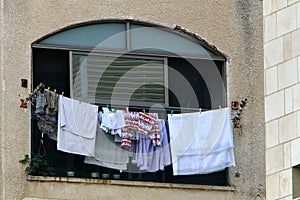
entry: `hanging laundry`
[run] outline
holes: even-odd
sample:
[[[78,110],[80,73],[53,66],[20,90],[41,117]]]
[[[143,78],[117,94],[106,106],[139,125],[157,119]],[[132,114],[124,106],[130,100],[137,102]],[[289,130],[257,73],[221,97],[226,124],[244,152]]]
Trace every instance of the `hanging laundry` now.
[[[45,89],[44,92],[43,104],[43,108],[46,112],[48,114],[55,114],[58,110],[58,95],[55,93],[51,91]]]
[[[140,117],[139,112],[126,111],[122,111],[124,112],[124,117],[126,126],[121,129],[122,132],[121,135],[122,138],[126,138],[135,139],[136,137],[137,129],[138,131],[139,117]]]
[[[151,138],[145,136],[140,138],[137,142],[136,152],[135,152],[133,161],[142,171],[155,172],[160,170],[164,170],[164,167],[171,164],[171,157],[169,144],[168,139],[168,134],[166,129],[164,120],[157,120],[157,123],[159,127],[159,133],[161,140],[161,145],[159,146],[155,146],[151,139]]]
[[[224,109],[214,110],[200,113],[198,112],[194,113],[178,114],[168,115],[168,119],[170,131],[170,140],[173,170],[173,175],[181,175],[204,174],[210,173],[223,170],[227,167],[235,166],[235,162],[233,149],[234,147],[233,138],[230,115],[230,111],[229,107]]]
[[[94,156],[95,152],[95,147],[98,116],[98,107],[84,102],[80,102],[60,95],[59,98],[58,124],[58,136],[57,149],[66,152],[71,153],[88,156]]]
[[[50,139],[57,140],[57,121],[56,116],[57,118],[56,110],[57,112],[57,107],[56,102],[58,101],[58,95],[54,94],[55,93],[46,92],[46,95],[41,92],[37,92],[35,113],[37,116],[38,127],[41,132],[48,135]],[[50,96],[52,96],[50,101],[49,99],[49,104],[45,104],[44,102],[45,96],[50,99]],[[50,107],[49,108],[50,104],[55,105],[54,107]]]
[[[130,145],[130,140],[135,140],[145,136],[150,137],[155,147],[160,145],[160,134],[159,125],[157,122],[158,118],[158,114],[156,113],[152,113],[134,112],[124,111],[124,114],[126,126],[121,129],[122,130],[122,134],[121,135],[123,139],[121,140],[123,141],[121,145],[128,148]]]
[[[106,134],[101,128],[98,128],[98,131],[96,137],[95,155],[92,157],[86,157],[84,162],[88,164],[91,164],[101,166],[118,170],[126,170],[127,168],[127,164],[129,161],[129,153],[128,151],[121,148],[114,140],[115,140],[115,136],[110,134]]]
[[[157,122],[158,118],[158,114],[156,113],[147,113],[139,112],[139,117],[138,130],[140,134],[144,135],[148,135],[151,139],[153,143],[154,146],[159,146],[160,144],[159,124]]]
[[[113,134],[111,135],[115,135],[117,134],[121,135],[121,128],[125,127],[126,126],[123,111],[119,110],[115,110],[115,112],[110,111],[108,108],[104,107],[102,109],[103,111],[102,116],[102,120],[101,127],[104,131],[105,132]]]

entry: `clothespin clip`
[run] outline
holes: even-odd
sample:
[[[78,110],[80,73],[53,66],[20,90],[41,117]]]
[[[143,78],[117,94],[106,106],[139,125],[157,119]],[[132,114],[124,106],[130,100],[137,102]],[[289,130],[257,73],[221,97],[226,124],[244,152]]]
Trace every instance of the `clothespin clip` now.
[[[220,104],[219,107],[220,111],[222,108]]]
[[[81,98],[80,97],[78,98],[79,104],[81,104]]]
[[[172,109],[171,112],[171,116],[173,116],[174,111]]]
[[[199,108],[199,112],[201,116],[202,108]]]
[[[50,87],[48,87],[48,92],[50,92]]]
[[[129,108],[127,106],[126,108],[126,112],[129,112]]]
[[[64,94],[64,91],[62,91],[62,98]]]
[[[54,94],[56,94],[56,91],[58,90],[54,89]]]
[[[143,113],[146,114],[146,110],[144,109],[143,108]]]

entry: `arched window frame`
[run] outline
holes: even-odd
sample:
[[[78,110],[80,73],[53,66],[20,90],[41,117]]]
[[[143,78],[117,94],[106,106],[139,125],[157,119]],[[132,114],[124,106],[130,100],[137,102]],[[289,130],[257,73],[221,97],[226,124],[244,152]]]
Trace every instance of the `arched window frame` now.
[[[118,56],[120,55],[131,58],[143,58],[141,57],[152,59],[163,60],[164,64],[164,78],[167,79],[166,66],[168,66],[168,58],[175,59],[175,60],[179,57],[187,59],[191,59],[215,61],[223,63],[221,67],[223,79],[225,83],[225,63],[226,59],[225,55],[220,52],[203,40],[198,38],[198,36],[191,34],[179,27],[175,27],[175,31],[166,27],[158,26],[153,24],[131,21],[132,20],[126,21],[113,20],[111,21],[104,21],[101,23],[125,23],[126,29],[126,48],[124,49],[95,48],[72,45],[66,45],[44,44],[43,41],[62,32],[87,25],[98,24],[98,23],[94,22],[87,24],[80,24],[63,29],[50,35],[48,35],[38,40],[32,44],[33,52],[33,67],[35,68],[38,62],[36,58],[36,53],[42,50],[48,51],[49,50],[68,52],[68,64],[70,68],[67,72],[71,78],[72,68],[72,56],[77,53],[85,55],[92,53],[96,55]],[[209,51],[213,52],[214,55],[197,55],[193,54],[160,52],[137,50],[132,51],[130,47],[130,24],[134,24],[158,28],[171,33],[188,39],[196,43]],[[198,175],[184,179],[181,177],[180,179],[171,181],[165,180],[165,182],[190,183],[197,184],[220,185],[228,185],[227,174],[227,170],[222,171],[222,172],[210,175]],[[66,96],[72,97],[72,88],[67,89],[57,88],[57,84],[53,83],[49,83],[53,89],[56,88],[60,91],[64,91]],[[37,139],[35,134],[33,134],[32,143],[33,151],[35,151],[39,140]],[[33,73],[33,87],[41,80],[37,78],[36,72],[34,68]],[[226,93],[224,93],[222,104],[221,106],[225,106],[226,100]],[[167,104],[168,111],[175,108]],[[182,111],[191,109],[188,107],[180,110]],[[168,81],[163,83],[168,87]],[[140,108],[148,105],[139,105]],[[166,98],[168,98],[168,94],[165,92]],[[211,105],[206,109],[212,109]],[[102,104],[106,104],[108,102],[102,102]],[[35,133],[37,130],[33,130]],[[80,159],[79,157],[74,159]],[[199,178],[204,180],[198,180]]]

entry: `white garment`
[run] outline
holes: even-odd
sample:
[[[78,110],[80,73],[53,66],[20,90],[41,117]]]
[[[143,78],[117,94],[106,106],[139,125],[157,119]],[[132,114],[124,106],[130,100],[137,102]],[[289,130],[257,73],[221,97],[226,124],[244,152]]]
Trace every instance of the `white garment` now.
[[[116,134],[122,135],[121,134],[121,128],[125,127],[126,125],[124,116],[123,111],[119,110],[116,110],[116,112],[112,112],[107,108],[103,107],[102,109],[103,111],[102,117],[101,128],[106,132],[109,130],[111,130],[111,134],[115,135]]]
[[[235,166],[235,163],[233,150],[234,146],[230,115],[230,111],[229,108],[214,110],[200,113],[201,112],[168,115],[169,122],[170,140],[172,158],[173,168],[173,175],[205,174],[223,170],[227,167]]]
[[[57,148],[62,151],[76,154],[90,156],[94,156],[95,152],[95,146],[97,126],[98,108],[97,106],[71,99],[60,95],[59,99],[58,122],[58,135]]]

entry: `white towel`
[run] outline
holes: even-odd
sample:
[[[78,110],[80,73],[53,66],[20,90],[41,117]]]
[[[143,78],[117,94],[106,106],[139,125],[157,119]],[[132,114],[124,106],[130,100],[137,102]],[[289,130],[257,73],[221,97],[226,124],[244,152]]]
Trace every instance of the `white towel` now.
[[[58,122],[58,136],[57,148],[62,151],[76,154],[90,156],[94,156],[95,152],[95,146],[97,126],[98,108],[97,106],[75,100],[65,97],[60,96],[59,99]]]
[[[171,151],[173,167],[173,174],[176,175],[203,174],[210,173],[222,170],[228,167],[235,166],[235,163],[233,151],[234,146],[230,115],[230,108],[226,108],[215,110],[199,113],[201,112],[168,115],[169,122]]]

